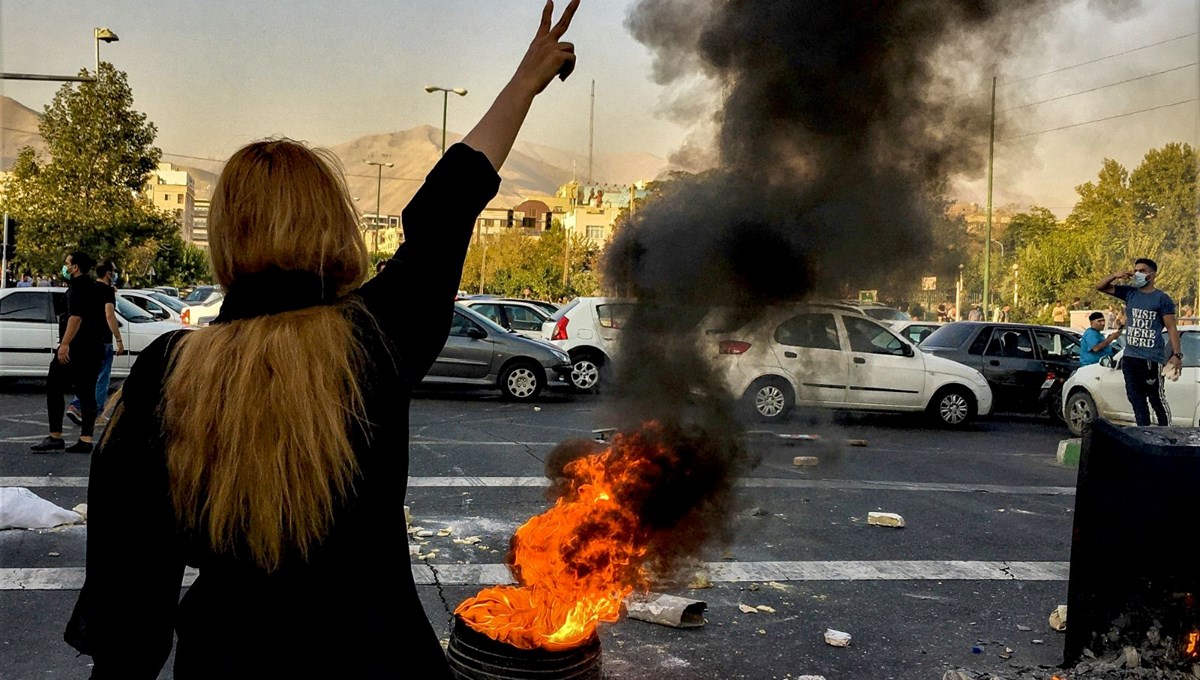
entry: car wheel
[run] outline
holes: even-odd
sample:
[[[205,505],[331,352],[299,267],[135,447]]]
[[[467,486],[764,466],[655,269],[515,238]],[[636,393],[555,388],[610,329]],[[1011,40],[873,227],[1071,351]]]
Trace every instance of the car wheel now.
[[[1075,392],[1069,397],[1065,408],[1066,424],[1072,435],[1077,437],[1081,436],[1085,427],[1095,420],[1097,413],[1097,407],[1092,397],[1085,391],[1080,390]]]
[[[511,365],[504,370],[499,379],[500,388],[505,398],[515,401],[528,401],[538,397],[545,383],[544,373],[532,364],[523,362],[519,362]]]
[[[572,358],[572,370],[570,378],[573,387],[578,391],[587,392],[598,389],[601,382],[601,370],[604,363],[589,353],[585,353]]]
[[[939,391],[929,405],[929,413],[938,424],[948,427],[956,428],[965,426],[976,415],[976,406],[974,397],[969,390],[960,386],[952,386]]]
[[[754,383],[745,395],[745,405],[750,416],[762,422],[779,422],[786,419],[794,406],[794,396],[790,387],[787,382],[779,378],[766,378]]]

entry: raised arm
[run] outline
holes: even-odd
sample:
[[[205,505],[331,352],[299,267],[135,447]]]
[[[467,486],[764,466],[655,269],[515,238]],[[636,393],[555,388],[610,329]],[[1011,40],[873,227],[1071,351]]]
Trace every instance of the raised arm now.
[[[1126,279],[1133,276],[1133,271],[1123,271],[1114,273],[1106,277],[1099,282],[1096,287],[1097,291],[1111,295],[1113,295],[1116,289],[1115,282],[1120,279]]]

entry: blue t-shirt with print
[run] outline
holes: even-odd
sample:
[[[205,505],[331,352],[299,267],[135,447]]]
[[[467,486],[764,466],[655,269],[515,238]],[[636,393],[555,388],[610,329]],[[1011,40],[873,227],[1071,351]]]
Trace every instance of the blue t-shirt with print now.
[[[1145,294],[1133,286],[1123,286],[1117,285],[1112,294],[1126,302],[1125,356],[1160,362],[1166,360],[1167,350],[1163,335],[1165,327],[1162,317],[1176,314],[1176,306],[1171,297],[1159,289]]]

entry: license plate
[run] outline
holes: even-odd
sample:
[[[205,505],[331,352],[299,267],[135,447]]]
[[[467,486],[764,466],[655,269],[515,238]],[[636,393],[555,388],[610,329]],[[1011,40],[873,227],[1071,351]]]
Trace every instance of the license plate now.
[[[1052,378],[1044,381],[1042,385],[1041,389],[1047,389],[1053,386],[1056,381],[1057,380]]]

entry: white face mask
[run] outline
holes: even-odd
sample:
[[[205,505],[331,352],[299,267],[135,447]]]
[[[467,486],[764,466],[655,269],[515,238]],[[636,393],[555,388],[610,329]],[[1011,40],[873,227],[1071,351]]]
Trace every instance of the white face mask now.
[[[1133,285],[1138,288],[1146,286],[1148,282],[1148,274],[1141,272],[1135,272],[1132,278]]]

